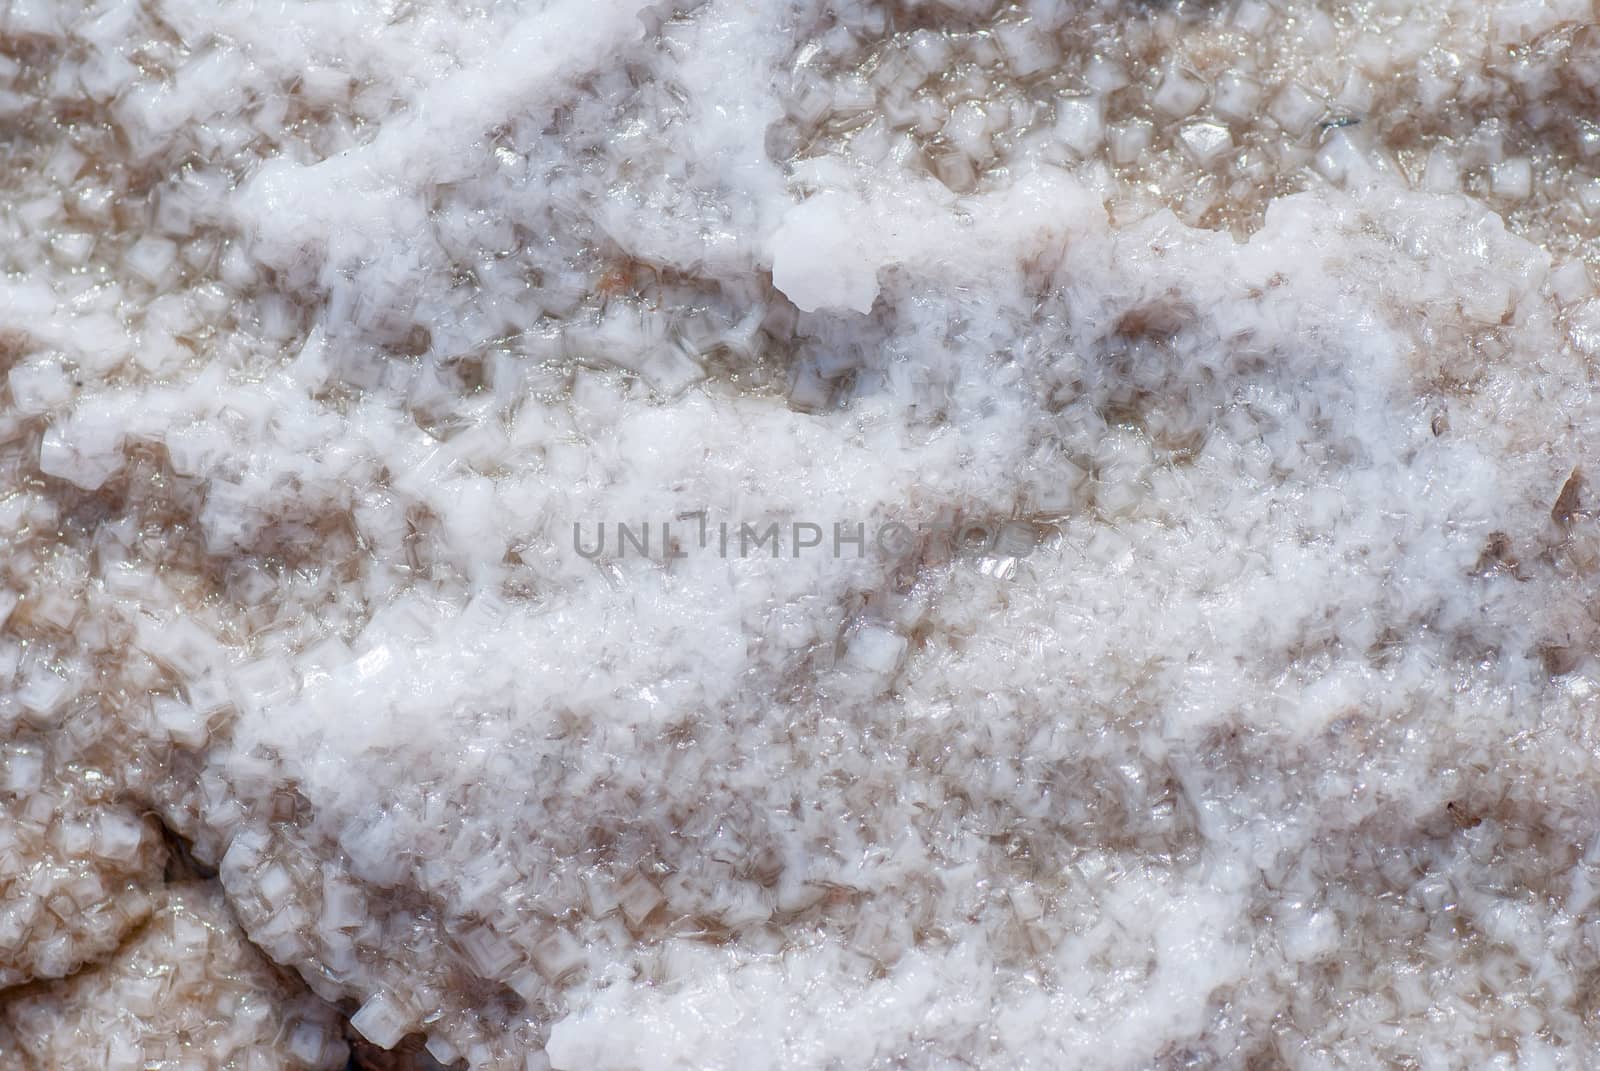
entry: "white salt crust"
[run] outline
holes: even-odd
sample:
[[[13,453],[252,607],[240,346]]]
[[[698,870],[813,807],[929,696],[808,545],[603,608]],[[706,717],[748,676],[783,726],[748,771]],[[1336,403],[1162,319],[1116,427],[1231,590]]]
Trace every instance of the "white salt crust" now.
[[[1590,272],[1600,230],[1600,17],[1589,0],[1112,2],[494,0],[476,5],[168,0],[0,0],[0,725],[0,986],[67,976],[0,996],[0,1067],[336,1067],[335,1009],[365,1041],[484,1071],[797,1068],[1594,1067],[1600,1055],[1591,979],[1600,962],[1596,619],[1589,596],[1600,558],[1590,490],[1600,312]],[[973,552],[926,534],[888,552],[759,555],[578,553],[573,526],[693,520],[1012,527],[1038,546]],[[217,880],[172,889],[157,821]]]

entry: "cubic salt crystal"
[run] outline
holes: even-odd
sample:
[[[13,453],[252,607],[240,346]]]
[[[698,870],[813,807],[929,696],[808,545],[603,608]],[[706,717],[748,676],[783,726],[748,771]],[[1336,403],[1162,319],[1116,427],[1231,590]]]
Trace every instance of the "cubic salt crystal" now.
[[[969,160],[986,161],[993,153],[991,136],[992,124],[989,112],[981,105],[968,101],[955,107],[943,128],[943,134],[957,150]]]
[[[152,702],[152,712],[155,723],[168,738],[183,747],[196,748],[203,747],[209,737],[207,717],[188,703],[168,697],[157,697]]]
[[[918,29],[912,33],[910,40],[910,55],[914,62],[925,71],[931,74],[943,71],[949,64],[951,57],[951,47],[949,41],[945,36],[926,29]]]
[[[1191,123],[1182,128],[1179,138],[1187,152],[1198,164],[1209,165],[1234,147],[1230,130],[1223,125],[1211,123]]]
[[[242,876],[248,871],[254,869],[264,856],[267,845],[267,838],[263,834],[253,831],[245,831],[232,838],[223,854],[219,867],[225,874],[236,874]]]
[[[665,901],[656,885],[642,874],[634,873],[621,883],[617,891],[618,903],[630,927],[634,929],[640,928],[648,917]]]
[[[1104,130],[1099,101],[1091,98],[1066,99],[1057,105],[1056,136],[1080,156],[1086,156],[1098,149],[1102,142]]]
[[[81,856],[89,854],[93,841],[93,828],[86,817],[80,815],[63,818],[56,826],[57,839],[62,852],[68,856]]]
[[[532,957],[535,967],[551,983],[557,982],[582,966],[586,960],[584,949],[570,933],[563,929],[558,929],[534,946]]]
[[[801,412],[817,412],[826,408],[833,395],[833,386],[821,373],[817,366],[811,362],[798,363],[793,371],[788,396],[790,406]]]
[[[144,841],[144,829],[138,820],[130,815],[108,811],[100,815],[97,825],[95,851],[101,857],[124,863],[134,861]]]
[[[220,657],[220,649],[216,639],[191,617],[181,616],[165,622],[142,616],[137,623],[137,642],[142,649],[186,678],[198,677],[207,671]]]
[[[1491,183],[1494,196],[1510,201],[1517,202],[1528,200],[1533,191],[1533,171],[1530,161],[1524,157],[1517,157],[1496,163],[1491,170]]]
[[[1437,148],[1430,152],[1424,165],[1423,182],[1424,188],[1437,193],[1453,193],[1460,189],[1461,181],[1460,166],[1449,149]]]
[[[16,694],[19,701],[24,708],[35,715],[47,716],[55,713],[71,692],[71,684],[59,675],[40,665],[36,665],[26,675]]]
[[[502,937],[488,928],[478,928],[459,935],[457,940],[476,972],[485,979],[499,979],[520,959],[517,949]]]
[[[30,930],[20,906],[14,905],[0,909],[0,951],[13,952],[22,948],[30,936]]]
[[[1325,113],[1325,106],[1322,101],[1298,84],[1291,84],[1278,93],[1268,106],[1268,114],[1286,133],[1296,137],[1306,134],[1314,123]]]
[[[883,676],[894,672],[904,657],[908,646],[908,641],[892,629],[875,625],[867,625],[859,628],[850,637],[845,650],[848,663]]]
[[[1124,165],[1136,163],[1149,152],[1153,139],[1153,127],[1148,123],[1140,120],[1110,126],[1108,139],[1112,161],[1117,164]]]
[[[63,631],[70,628],[78,612],[78,603],[63,591],[51,591],[38,598],[33,604],[30,617],[37,623]]]
[[[12,403],[18,412],[29,415],[37,415],[65,404],[72,396],[74,388],[69,374],[60,361],[45,360],[15,365],[9,372],[7,377]]]
[[[441,1036],[430,1034],[425,1044],[426,1051],[437,1061],[441,1064],[448,1065],[455,1063],[461,1054],[449,1040]]]
[[[1169,67],[1151,101],[1152,105],[1157,111],[1170,118],[1181,119],[1193,114],[1205,103],[1208,93],[1206,85],[1177,65]]]
[[[59,978],[69,973],[73,965],[74,956],[71,936],[65,933],[58,933],[39,942],[36,958],[38,976],[45,978]]]
[[[1254,78],[1235,72],[1229,72],[1218,79],[1212,106],[1218,116],[1236,123],[1248,122],[1258,117],[1262,96],[1262,87]]]
[[[83,232],[67,232],[58,235],[51,240],[51,249],[55,256],[64,264],[70,267],[82,267],[87,261],[94,246],[94,235]]]
[[[1233,24],[1247,34],[1258,37],[1264,33],[1274,20],[1273,7],[1265,0],[1241,0],[1234,10],[1232,18]]]
[[[276,907],[285,905],[296,888],[293,877],[285,867],[278,865],[267,865],[256,876],[256,890],[268,905]]]
[[[290,1054],[296,1059],[309,1066],[319,1066],[327,1062],[328,1053],[333,1047],[323,1028],[315,1024],[303,1022],[295,1025],[289,1034],[287,1047]]]
[[[134,274],[152,287],[163,287],[171,281],[177,256],[177,245],[169,240],[151,237],[144,237],[137,241],[125,255],[125,263]]]
[[[298,680],[286,660],[279,658],[264,658],[236,667],[228,675],[231,694],[240,707],[248,711],[262,712],[293,697]]]
[[[1552,272],[1550,276],[1552,291],[1558,299],[1567,304],[1572,304],[1587,298],[1593,291],[1586,264],[1580,259],[1574,259],[1566,262]],[[3,594],[0,594],[0,626],[4,623],[5,614]]]
[[[1332,183],[1339,184],[1368,175],[1372,172],[1371,162],[1361,145],[1342,130],[1335,130],[1318,151],[1315,161],[1316,170]]]
[[[997,34],[1000,46],[1005,55],[1007,64],[1011,71],[1020,77],[1027,78],[1050,69],[1060,61],[1058,49],[1052,35],[1040,32],[1036,25],[1010,23],[1001,27]]]
[[[35,748],[15,746],[4,752],[3,779],[0,784],[6,792],[20,796],[37,792],[43,782],[44,757],[42,752]]]
[[[381,1048],[393,1048],[407,1033],[409,1023],[407,1017],[397,1002],[386,993],[379,992],[370,997],[349,1020],[351,1026],[365,1038]]]

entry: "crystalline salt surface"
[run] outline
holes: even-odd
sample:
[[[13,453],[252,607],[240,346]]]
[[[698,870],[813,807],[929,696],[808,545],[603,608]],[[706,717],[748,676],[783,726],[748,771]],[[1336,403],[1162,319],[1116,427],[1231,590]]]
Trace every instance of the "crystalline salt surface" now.
[[[306,995],[296,996],[278,973],[234,930],[220,895],[194,884],[178,884],[163,892],[147,924],[103,963],[48,985],[31,988],[0,1005],[0,1068],[8,1058],[20,1061],[17,1066],[75,1071],[169,1067],[243,1068],[270,1067],[292,1071],[343,1068],[346,1054],[333,1010]],[[262,1014],[272,1002],[279,1012],[270,1018]]]
[[[7,126],[0,317],[0,1067],[336,1066],[335,1003],[362,1037],[475,1068],[1374,1066],[1592,1066],[1600,1047],[1586,992],[1600,949],[1593,707],[1600,685],[1590,593],[1600,557],[1591,486],[1600,308],[1588,267],[1600,232],[1593,11],[1575,0],[1403,0],[1356,13],[1316,0],[1022,2],[509,0],[480,5],[153,0],[0,6],[0,112]],[[720,521],[820,527],[814,552],[718,553]],[[573,525],[653,524],[650,554],[576,553]],[[1011,537],[971,555],[927,533],[960,521]]]

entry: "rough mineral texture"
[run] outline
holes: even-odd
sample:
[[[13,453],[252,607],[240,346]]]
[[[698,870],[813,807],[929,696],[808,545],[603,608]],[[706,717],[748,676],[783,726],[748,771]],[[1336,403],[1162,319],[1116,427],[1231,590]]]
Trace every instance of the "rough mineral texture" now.
[[[296,996],[271,965],[239,937],[217,892],[196,884],[175,884],[162,893],[148,923],[103,965],[80,972],[69,979],[24,990],[8,999],[1,1012],[10,1030],[0,1034],[0,1047],[14,1042],[17,1051],[0,1059],[22,1060],[18,1066],[61,1071],[144,1071],[155,1068],[189,1071],[311,1071],[344,1067],[345,1050],[333,1011],[309,995]]]
[[[508,1071],[1593,1067],[1600,1063],[1600,524],[1587,474],[1600,472],[1600,6],[1585,0],[0,0],[0,1023],[0,1069],[338,1067],[343,1016],[361,1065]]]
[[[0,989],[35,979],[61,978],[86,962],[113,952],[124,937],[149,915],[150,887],[161,880],[165,852],[153,824],[121,806],[88,803],[81,794],[101,788],[92,777],[80,778],[78,785],[40,784],[37,759],[26,747],[14,747],[4,756],[11,792],[0,803],[0,935]]]
[[[32,1064],[20,1047],[15,1037],[7,1026],[0,1025],[0,1071],[32,1071]],[[48,1028],[52,1031],[59,1029],[53,1016]]]

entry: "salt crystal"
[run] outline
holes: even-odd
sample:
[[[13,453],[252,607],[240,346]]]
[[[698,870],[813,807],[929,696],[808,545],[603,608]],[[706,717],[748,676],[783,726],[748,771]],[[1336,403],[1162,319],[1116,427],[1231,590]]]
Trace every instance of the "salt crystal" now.
[[[94,245],[94,235],[83,232],[67,232],[56,236],[51,242],[52,252],[62,263],[70,267],[81,267],[87,262]]]
[[[985,161],[992,155],[991,120],[989,113],[983,106],[973,102],[966,102],[953,109],[943,129],[943,134],[960,153],[970,160]]]
[[[773,283],[796,305],[806,312],[825,307],[847,308],[862,313],[869,312],[878,291],[876,267],[863,246],[857,225],[852,222],[849,203],[836,195],[820,195],[789,211],[773,239]]]
[[[1506,160],[1494,165],[1491,171],[1491,184],[1495,196],[1515,203],[1526,200],[1531,196],[1533,188],[1533,170],[1530,162],[1525,156]]]
[[[619,904],[630,927],[638,929],[664,900],[659,890],[650,880],[638,872],[629,876],[618,889],[617,894]]]
[[[1563,264],[1551,273],[1550,280],[1552,291],[1563,303],[1572,304],[1590,297],[1593,292],[1593,285],[1590,280],[1587,267],[1582,259],[1572,259]],[[3,625],[5,616],[4,595],[0,593],[0,625]]]
[[[1270,26],[1274,19],[1273,8],[1264,0],[1241,0],[1233,12],[1232,24],[1245,33],[1258,38]]]
[[[913,32],[910,39],[910,54],[914,62],[928,73],[934,73],[944,70],[950,62],[951,48],[948,39],[944,36],[926,29],[920,29]]]
[[[1226,126],[1212,123],[1191,123],[1182,128],[1179,138],[1185,149],[1198,164],[1209,165],[1233,147],[1232,135]]]
[[[1101,146],[1104,130],[1099,101],[1091,98],[1079,98],[1062,101],[1057,107],[1056,136],[1080,156],[1087,156]]]
[[[1219,116],[1236,123],[1244,123],[1255,119],[1259,112],[1263,89],[1258,82],[1246,75],[1231,72],[1222,76],[1217,83],[1213,107]]]
[[[1204,104],[1208,94],[1206,85],[1176,64],[1168,68],[1160,85],[1150,100],[1154,108],[1169,118],[1180,119],[1191,115]]]
[[[476,972],[484,979],[500,979],[519,959],[517,949],[497,933],[487,928],[480,927],[459,935],[457,940]]]
[[[0,951],[15,951],[23,947],[30,936],[30,930],[21,905],[9,905],[0,909]]]
[[[94,829],[89,817],[80,813],[68,816],[63,816],[56,826],[56,832],[61,851],[68,856],[83,856],[90,852],[94,839]]]
[[[434,1034],[430,1034],[425,1044],[426,1049],[430,1056],[443,1065],[455,1064],[460,1055],[459,1050],[448,1040],[442,1036]]]
[[[157,697],[152,703],[154,721],[161,731],[177,744],[190,748],[204,747],[208,737],[207,719],[204,715],[186,702],[166,697]]]
[[[55,713],[71,691],[70,683],[47,668],[36,664],[26,675],[16,694],[18,699],[24,708],[35,715],[46,716]]]
[[[334,1048],[332,1041],[321,1026],[312,1023],[302,1022],[295,1025],[289,1034],[287,1047],[290,1054],[307,1066],[320,1066],[327,1062],[327,1053]]]
[[[368,999],[349,1020],[351,1026],[369,1041],[381,1048],[393,1048],[405,1035],[410,1025],[406,1016],[396,1001],[386,993],[379,992]]]
[[[262,868],[256,876],[255,889],[268,905],[276,907],[286,904],[297,887],[288,869],[280,865],[273,864]]]
[[[220,659],[220,651],[216,639],[191,617],[181,616],[174,620],[163,622],[142,616],[138,623],[137,641],[140,647],[156,659],[186,677],[198,677]]]
[[[1322,101],[1298,84],[1292,84],[1280,92],[1269,105],[1267,114],[1287,133],[1296,137],[1304,135],[1325,112],[1325,107]]]
[[[769,5],[621,0],[427,6],[384,23],[367,6],[106,0],[79,18],[44,0],[0,4],[0,110],[17,129],[0,294],[0,599],[0,731],[7,732],[0,921],[1,1046],[21,1031],[43,1068],[341,1065],[333,1003],[368,1001],[356,1024],[392,1043],[414,1025],[435,1057],[493,1071],[562,1067],[802,1067],[926,1061],[975,1066],[1150,1065],[1275,1048],[1366,1067],[1417,1061],[1553,1063],[1590,1042],[1580,1021],[1593,877],[1523,828],[1587,846],[1588,753],[1585,577],[1599,559],[1586,498],[1553,533],[1552,502],[1584,453],[1600,315],[1581,262],[1600,217],[1600,128],[1580,107],[1598,72],[1575,0],[1386,4],[1375,21],[1304,0],[1078,5],[1038,0],[816,5],[775,19]],[[833,555],[591,562],[567,550],[571,523],[685,513],[761,522],[1020,518],[975,554]],[[220,867],[229,902],[204,906],[161,878],[153,824],[115,800],[139,801]],[[45,672],[68,688],[50,715],[24,718]],[[1374,805],[1395,818],[1370,852]]]
[[[586,959],[584,949],[570,933],[563,929],[558,929],[534,946],[532,956],[535,967],[548,981],[555,983],[583,965]]]
[[[880,675],[892,673],[903,658],[907,649],[907,640],[892,629],[873,625],[859,627],[847,643],[846,657],[851,664]]]
[[[55,422],[47,429],[41,441],[39,460],[40,469],[47,474],[70,482],[86,490],[97,490],[122,467],[121,444],[113,423],[95,423],[88,419],[69,419]]]
[[[101,814],[97,823],[95,850],[97,855],[119,862],[132,862],[144,842],[144,829],[140,822],[131,815],[114,812]]]
[[[1460,189],[1461,181],[1460,168],[1456,159],[1448,149],[1436,148],[1430,152],[1426,159],[1422,180],[1423,187],[1433,192],[1452,193]]]
[[[31,415],[43,413],[68,401],[74,392],[70,375],[60,362],[45,360],[15,365],[9,372],[7,377],[12,403],[19,412]]]
[[[244,876],[246,872],[254,869],[264,856],[267,845],[267,839],[263,834],[251,831],[245,831],[232,838],[218,866],[226,878],[231,875]]]
[[[35,748],[15,746],[5,750],[0,785],[6,792],[16,795],[33,794],[42,785],[44,758],[42,752]]]
[[[1000,46],[1005,55],[1008,67],[1019,77],[1028,78],[1052,68],[1059,62],[1060,57],[1054,38],[1036,25],[1022,23],[1018,24],[1004,24],[997,33]]]
[[[257,712],[266,710],[291,698],[296,690],[297,678],[284,658],[265,658],[239,666],[228,674],[231,693],[235,701],[244,709]]]
[[[1132,164],[1139,160],[1149,151],[1153,138],[1153,128],[1148,122],[1134,121],[1113,126],[1109,130],[1109,146],[1113,162],[1122,165]]]
[[[152,287],[160,288],[169,284],[173,277],[177,253],[177,245],[169,240],[150,237],[145,237],[136,242],[125,255],[125,263],[134,274]]]
[[[817,412],[825,409],[832,396],[833,386],[823,375],[813,362],[801,362],[793,369],[789,395],[789,404],[800,412]]]

